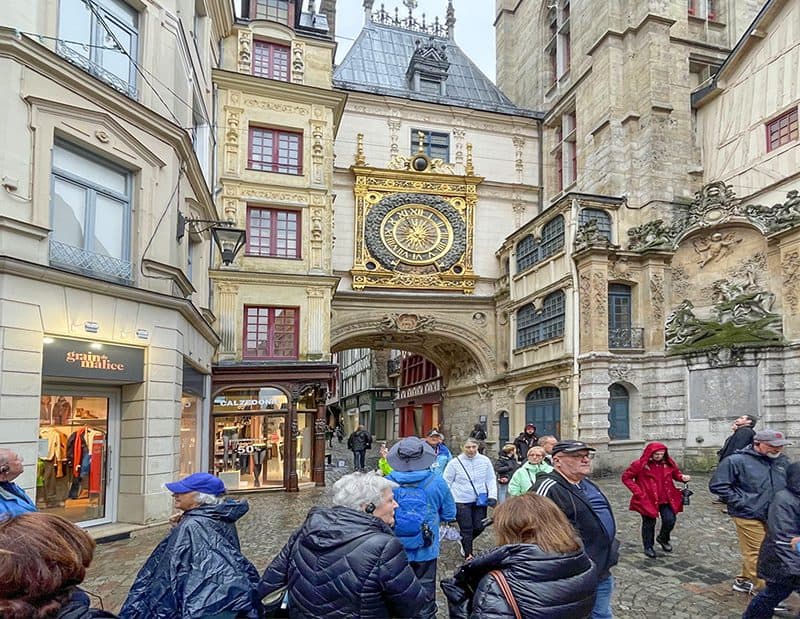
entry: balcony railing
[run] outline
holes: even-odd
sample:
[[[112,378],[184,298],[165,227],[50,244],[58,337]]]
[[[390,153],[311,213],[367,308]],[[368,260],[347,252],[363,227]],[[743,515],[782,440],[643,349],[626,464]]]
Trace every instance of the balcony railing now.
[[[105,82],[117,90],[131,98],[136,99],[137,93],[135,83],[130,83],[104,68],[101,64],[96,63],[86,56],[75,50],[68,44],[59,41],[56,45],[56,52],[69,62],[77,66],[92,75]]]
[[[129,284],[133,282],[133,266],[131,262],[118,259],[112,257],[69,245],[55,240],[51,238],[49,244],[49,256],[51,265],[82,273],[94,277]]]
[[[608,333],[608,345],[610,349],[644,349],[643,336],[644,328],[609,328]]]

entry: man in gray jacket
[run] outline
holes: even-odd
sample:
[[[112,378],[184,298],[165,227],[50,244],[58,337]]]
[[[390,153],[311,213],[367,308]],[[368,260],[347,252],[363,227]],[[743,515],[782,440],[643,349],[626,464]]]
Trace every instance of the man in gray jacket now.
[[[742,556],[742,571],[733,584],[733,591],[753,593],[755,589],[763,587],[764,583],[758,580],[756,568],[759,551],[766,534],[766,523],[770,504],[775,494],[786,486],[786,471],[789,461],[782,453],[786,445],[791,444],[782,433],[771,429],[766,429],[755,433],[753,444],[722,460],[709,484],[709,490],[720,497],[727,505],[728,514],[733,517]]]

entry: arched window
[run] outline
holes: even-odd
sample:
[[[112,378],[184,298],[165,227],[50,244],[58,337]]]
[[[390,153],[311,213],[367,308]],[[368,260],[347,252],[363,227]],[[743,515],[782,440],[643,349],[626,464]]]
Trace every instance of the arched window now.
[[[608,432],[610,440],[624,440],[630,438],[630,398],[628,390],[621,384],[615,383],[608,387],[610,396],[608,401],[609,405],[609,428]]]
[[[538,244],[531,234],[518,241],[516,252],[517,256],[517,271],[521,272],[559,251],[564,245],[564,218],[560,214],[549,221],[542,227],[541,240]]]
[[[537,245],[533,235],[528,235],[519,241],[516,248],[517,264],[517,271],[520,272],[528,268],[537,262]]]
[[[581,211],[579,218],[579,225],[583,225],[589,221],[595,220],[598,232],[610,242],[612,237],[611,230],[611,218],[608,212],[600,209],[586,208]]]
[[[538,436],[549,435],[560,437],[560,391],[557,387],[547,386],[533,390],[526,396],[526,423],[534,423]]]
[[[517,348],[522,348],[543,341],[563,336],[565,323],[565,294],[560,290],[552,293],[544,299],[541,311],[537,313],[532,303],[520,308],[517,313]]]

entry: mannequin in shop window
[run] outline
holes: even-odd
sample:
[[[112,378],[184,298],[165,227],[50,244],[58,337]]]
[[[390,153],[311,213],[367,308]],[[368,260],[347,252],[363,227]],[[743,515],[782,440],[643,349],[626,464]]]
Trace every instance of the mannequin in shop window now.
[[[100,494],[102,459],[102,449],[94,449],[94,445],[104,445],[105,437],[103,432],[89,426],[82,426],[73,431],[68,438],[66,450],[67,465],[71,475],[71,482],[68,494],[68,499],[79,499],[81,494],[84,489],[90,494]]]
[[[229,424],[222,427],[221,434],[223,445],[223,470],[228,470],[233,469],[236,461],[236,452],[240,436],[241,425]]]

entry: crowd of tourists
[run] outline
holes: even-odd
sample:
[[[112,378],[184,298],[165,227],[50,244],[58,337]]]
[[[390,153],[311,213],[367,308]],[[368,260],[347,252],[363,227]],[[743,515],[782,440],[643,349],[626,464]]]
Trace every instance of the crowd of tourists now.
[[[408,437],[382,448],[377,471],[357,470],[334,483],[331,506],[314,506],[261,576],[241,550],[235,523],[249,511],[247,502],[227,497],[224,482],[209,473],[197,473],[164,486],[173,495],[175,511],[169,531],[140,569],[118,616],[124,619],[220,619],[282,617],[406,617],[435,618],[437,585],[443,591],[451,618],[610,618],[614,579],[611,571],[618,561],[617,528],[610,501],[589,477],[595,449],[584,442],[537,435],[531,424],[513,441],[502,446],[494,462],[486,454],[486,434],[475,429],[454,457],[437,428],[422,438]],[[783,600],[800,586],[800,463],[790,464],[782,451],[789,442],[775,430],[754,431],[755,418],[745,415],[736,420],[709,487],[733,518],[742,554],[742,570],[734,581],[733,590],[754,595],[743,619],[770,617]],[[90,619],[116,616],[92,607],[90,597],[80,586],[93,557],[94,542],[87,533],[59,516],[41,513],[14,480],[22,473],[22,460],[17,454],[0,448],[0,617],[11,619]],[[671,533],[691,493],[685,485],[692,478],[681,471],[665,444],[652,441],[622,474],[622,482],[631,492],[630,509],[641,514],[643,553],[656,560],[656,542],[663,552],[673,552]],[[443,540],[457,541],[464,561],[453,574],[438,575],[437,565]],[[473,542],[490,527],[495,541],[493,549],[476,555]],[[372,442],[368,435],[347,442],[356,452]],[[354,460],[360,470],[366,468],[363,452]]]

